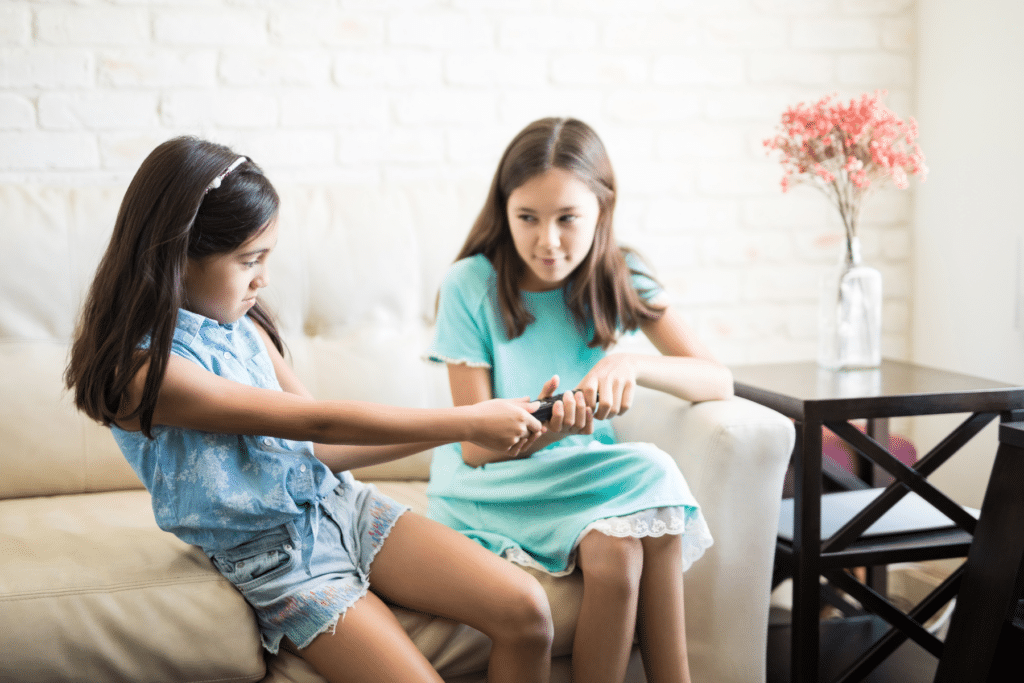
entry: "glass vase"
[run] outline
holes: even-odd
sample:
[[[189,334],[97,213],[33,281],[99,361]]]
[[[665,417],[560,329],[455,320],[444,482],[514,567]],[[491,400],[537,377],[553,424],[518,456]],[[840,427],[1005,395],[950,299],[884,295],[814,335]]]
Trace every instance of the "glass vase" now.
[[[881,334],[882,278],[879,270],[862,264],[858,237],[848,240],[846,251],[838,267],[827,272],[822,281],[819,320],[818,362],[820,366],[832,370],[879,367],[881,360]]]

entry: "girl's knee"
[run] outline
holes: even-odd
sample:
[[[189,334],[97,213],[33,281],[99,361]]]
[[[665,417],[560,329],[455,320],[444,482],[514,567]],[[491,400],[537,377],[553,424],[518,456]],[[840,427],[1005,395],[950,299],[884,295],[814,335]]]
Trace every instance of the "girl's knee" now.
[[[643,565],[643,549],[640,539],[629,537],[619,538],[592,531],[581,542],[579,548],[579,562],[584,578],[584,582],[599,586],[604,590],[613,592],[624,597],[634,594],[638,591]]]
[[[661,536],[650,536],[640,539],[643,547],[643,551],[646,556],[652,553],[672,552],[682,553],[682,536],[678,534],[665,534]]]
[[[527,572],[522,571],[522,576],[504,597],[498,611],[493,632],[488,634],[494,639],[516,644],[550,648],[554,631],[553,621],[548,597],[538,580]]]
[[[659,537],[647,537],[642,539],[645,562],[648,567],[658,566],[663,571],[677,572],[682,575],[683,569],[683,537],[678,534],[666,534]]]

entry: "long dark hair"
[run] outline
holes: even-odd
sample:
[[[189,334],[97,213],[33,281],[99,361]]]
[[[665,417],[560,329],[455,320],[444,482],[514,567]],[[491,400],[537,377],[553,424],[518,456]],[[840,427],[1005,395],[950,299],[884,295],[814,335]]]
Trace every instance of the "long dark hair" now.
[[[533,122],[516,135],[504,152],[484,204],[456,260],[479,254],[487,256],[497,273],[498,299],[509,339],[519,337],[535,319],[526,309],[520,295],[520,285],[526,266],[515,249],[507,214],[508,199],[512,192],[534,177],[555,167],[571,172],[597,196],[600,211],[592,247],[583,261],[569,276],[565,294],[567,304],[582,328],[592,319],[595,333],[587,346],[608,348],[615,341],[619,330],[636,330],[643,320],[657,319],[664,309],[645,301],[637,292],[631,281],[632,270],[626,265],[625,256],[630,250],[619,247],[613,234],[613,215],[616,198],[616,185],[610,159],[600,138],[587,124],[573,118],[545,118]]]
[[[225,146],[188,136],[171,139],[155,148],[143,162],[130,183],[120,207],[110,241],[88,293],[65,372],[65,382],[79,409],[103,424],[138,418],[144,433],[151,437],[152,419],[158,392],[167,368],[178,311],[184,304],[183,278],[187,261],[232,251],[260,232],[278,214],[279,196],[258,165],[247,159],[222,178],[218,187],[210,187],[240,156]],[[139,370],[149,363],[141,400],[135,410],[124,414],[126,390]],[[277,348],[284,350],[273,319],[259,301],[247,314],[266,330]],[[148,348],[139,348],[148,335]]]

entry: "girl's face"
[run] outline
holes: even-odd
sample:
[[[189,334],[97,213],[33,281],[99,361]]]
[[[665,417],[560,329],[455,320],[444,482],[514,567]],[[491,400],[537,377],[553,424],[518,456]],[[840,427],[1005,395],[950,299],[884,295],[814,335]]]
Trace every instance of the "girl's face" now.
[[[255,303],[258,290],[268,284],[267,260],[277,241],[277,221],[275,217],[260,232],[231,252],[212,255],[198,259],[188,258],[184,282],[187,309],[223,324],[233,323],[243,317]]]
[[[520,286],[525,291],[545,291],[559,288],[586,257],[592,246],[600,210],[597,196],[571,172],[556,167],[532,178],[511,193],[507,203],[507,214],[515,249],[526,265],[526,272]]]

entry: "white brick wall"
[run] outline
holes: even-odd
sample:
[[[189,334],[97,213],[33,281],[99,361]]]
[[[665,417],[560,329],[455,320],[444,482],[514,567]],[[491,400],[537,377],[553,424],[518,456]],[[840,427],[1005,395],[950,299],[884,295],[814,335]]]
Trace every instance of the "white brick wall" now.
[[[0,181],[119,191],[154,144],[174,135],[192,132],[231,144],[256,158],[278,183],[317,183],[404,188],[444,244],[458,245],[480,201],[501,150],[516,130],[540,115],[575,115],[593,124],[610,148],[620,182],[619,236],[648,254],[679,305],[728,362],[813,358],[818,275],[839,258],[840,224],[824,198],[804,189],[781,195],[779,166],[760,147],[786,105],[836,92],[845,97],[880,88],[891,91],[887,101],[903,117],[914,114],[916,5],[912,0],[309,0],[300,2],[213,0],[5,0],[0,7]],[[886,276],[885,354],[906,358],[911,340],[912,191],[873,196],[863,215],[864,254]]]

